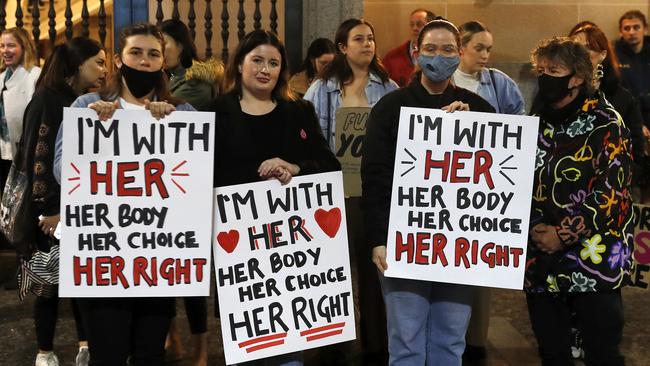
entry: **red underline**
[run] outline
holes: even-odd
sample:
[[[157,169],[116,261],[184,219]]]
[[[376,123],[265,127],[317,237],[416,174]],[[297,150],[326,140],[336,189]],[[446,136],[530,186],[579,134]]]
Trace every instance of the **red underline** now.
[[[279,333],[277,334],[264,336],[252,339],[242,342],[238,344],[239,348],[241,348],[257,343],[286,337],[287,333],[283,333]]]
[[[319,332],[336,328],[341,328],[345,326],[345,322],[340,322],[342,323],[337,323],[324,326],[316,328],[314,328],[300,332],[300,336],[304,336]]]

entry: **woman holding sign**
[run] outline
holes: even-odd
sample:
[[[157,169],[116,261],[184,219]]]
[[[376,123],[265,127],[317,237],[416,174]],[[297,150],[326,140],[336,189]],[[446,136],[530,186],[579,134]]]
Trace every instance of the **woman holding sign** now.
[[[125,366],[130,356],[130,365],[162,365],[164,361],[164,345],[174,307],[174,299],[170,298],[90,298],[78,299],[86,327],[89,345],[92,350],[91,357],[91,365]],[[164,37],[154,25],[143,23],[132,25],[121,30],[118,45],[119,52],[114,55],[114,62],[118,69],[107,86],[98,93],[89,93],[78,98],[70,107],[88,107],[96,110],[101,121],[112,117],[116,108],[140,110],[149,109],[155,118],[161,118],[175,110],[184,111],[194,111],[193,106],[183,103],[170,95],[167,78],[163,71]],[[62,127],[57,135],[55,165],[55,176],[60,180],[60,161],[62,153]]]
[[[382,273],[389,267],[386,263],[386,248],[399,117],[401,107],[438,108],[450,113],[458,110],[486,112],[494,112],[494,108],[479,96],[467,90],[455,86],[449,81],[460,62],[459,51],[461,46],[459,30],[451,23],[440,18],[426,24],[420,32],[412,58],[417,60],[419,68],[409,86],[388,94],[377,103],[370,115],[364,145],[361,171],[363,186],[363,201],[367,236],[372,247],[372,259],[379,271],[386,308],[390,365],[461,365],[463,352],[465,348],[465,332],[469,322],[474,289],[468,286],[386,277]]]
[[[339,158],[346,156],[359,156],[363,139],[364,128],[358,132],[352,127],[339,126],[338,137],[336,124],[337,114],[342,107],[372,107],[386,94],[398,88],[397,84],[391,79],[376,54],[376,47],[374,29],[370,23],[364,20],[352,18],[345,21],[339,26],[334,39],[337,48],[334,60],[324,72],[321,78],[314,81],[303,98],[312,102],[319,117],[321,128],[329,143],[331,148]],[[372,264],[361,260],[357,260],[359,277],[361,338],[364,345],[364,357],[370,362],[385,362],[386,355],[385,332],[385,318],[381,309],[381,291],[375,276],[370,274]],[[349,244],[354,252],[353,258],[367,258],[367,246],[362,223],[362,218],[359,200],[360,189],[357,177],[356,184],[357,193],[347,190],[346,209],[349,232]],[[355,139],[342,142],[344,134]]]
[[[311,104],[294,98],[288,87],[288,68],[285,47],[273,32],[256,30],[247,34],[240,42],[226,69],[226,93],[215,102],[214,109],[217,114],[214,180],[217,187],[254,182],[270,179],[275,179],[287,184],[293,176],[340,170],[340,165],[330,150],[319,129],[317,117]],[[299,352],[263,360],[262,365],[301,365],[302,361]]]
[[[98,42],[82,37],[76,37],[64,44],[56,46],[47,61],[36,85],[36,91],[24,114],[24,131],[19,151],[23,168],[30,176],[29,180],[32,193],[32,212],[34,216],[34,222],[39,222],[41,232],[36,234],[36,250],[31,256],[36,257],[49,253],[58,253],[59,240],[55,236],[55,230],[59,223],[60,197],[60,187],[53,174],[54,148],[56,134],[63,118],[63,108],[68,106],[79,96],[91,88],[100,87],[106,77],[105,52]],[[39,286],[35,286],[30,277],[24,275],[20,288],[24,291],[30,289],[39,295],[34,303],[34,315],[39,351],[36,360],[36,366],[58,364],[53,351],[54,332],[58,315],[59,298],[55,289],[53,293],[38,292]],[[89,356],[85,333],[79,313],[77,300],[73,299],[72,303],[76,322],[80,348],[77,357],[77,365],[87,365]],[[58,262],[53,270],[52,276],[58,277]]]
[[[594,92],[592,80],[592,65],[587,48],[567,38],[554,38],[542,42],[532,53],[532,62],[538,75],[540,104],[534,112],[540,116],[540,128],[533,194],[525,288],[532,327],[538,342],[543,365],[571,364],[571,311],[575,312],[575,321],[582,334],[586,364],[624,365],[624,360],[618,348],[622,336],[623,310],[620,288],[630,283],[630,275],[634,268],[632,255],[633,235],[632,211],[630,134],[620,116],[601,94]]]

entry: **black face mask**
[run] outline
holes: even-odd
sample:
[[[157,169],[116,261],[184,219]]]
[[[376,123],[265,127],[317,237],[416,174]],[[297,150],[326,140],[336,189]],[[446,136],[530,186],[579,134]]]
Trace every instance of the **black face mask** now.
[[[557,102],[567,96],[572,91],[568,87],[571,78],[573,74],[561,77],[555,77],[547,74],[543,74],[538,77],[539,96],[544,103],[549,104]]]
[[[162,69],[157,71],[150,72],[137,70],[127,66],[124,62],[120,68],[120,72],[124,79],[132,95],[137,98],[141,98],[153,90],[159,80],[163,77],[162,73]]]

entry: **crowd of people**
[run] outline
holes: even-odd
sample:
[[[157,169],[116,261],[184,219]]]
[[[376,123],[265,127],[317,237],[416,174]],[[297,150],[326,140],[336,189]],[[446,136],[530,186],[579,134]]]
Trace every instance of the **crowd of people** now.
[[[145,23],[122,28],[110,73],[105,51],[98,42],[79,36],[55,47],[40,69],[33,41],[21,27],[4,30],[0,36],[0,188],[23,172],[20,188],[28,198],[28,239],[13,243],[20,259],[19,291],[22,298],[29,292],[35,294],[34,317],[37,349],[36,366],[59,366],[53,347],[59,302],[57,291],[59,244],[55,229],[59,225],[63,108],[68,106],[93,108],[100,120],[110,119],[116,109],[147,110],[157,119],[176,111],[202,111],[216,113],[214,187],[276,179],[286,184],[295,176],[342,169],[334,154],[337,109],[344,107],[370,107],[361,165],[362,197],[346,199],[347,211],[352,214],[348,243],[358,272],[359,305],[364,364],[417,365],[461,365],[464,358],[485,358],[490,298],[489,288],[385,277],[387,236],[400,107],[436,108],[448,112],[471,111],[540,117],[524,290],[542,365],[569,365],[574,357],[582,357],[586,365],[624,365],[619,346],[624,325],[621,288],[630,284],[633,270],[632,202],[648,199],[646,158],[650,129],[650,43],[645,15],[633,9],[619,19],[620,38],[612,45],[598,25],[586,20],[578,24],[565,36],[542,40],[530,53],[538,88],[528,112],[518,84],[504,72],[488,66],[495,40],[487,25],[475,20],[457,26],[425,9],[415,9],[409,16],[410,39],[381,57],[377,53],[374,27],[363,19],[349,19],[340,24],[332,42],[324,37],[314,40],[298,73],[290,76],[285,46],[272,31],[256,30],[244,35],[226,66],[218,59],[201,60],[186,25],[177,20],[163,21],[160,27]],[[174,298],[80,298],[71,300],[79,343],[76,365],[156,365],[183,357]],[[183,299],[192,336],[191,366],[207,365],[207,299],[195,297]],[[250,363],[264,365],[302,365],[301,351]],[[581,172],[573,179],[557,172],[568,169]],[[35,271],[45,282],[33,281]]]

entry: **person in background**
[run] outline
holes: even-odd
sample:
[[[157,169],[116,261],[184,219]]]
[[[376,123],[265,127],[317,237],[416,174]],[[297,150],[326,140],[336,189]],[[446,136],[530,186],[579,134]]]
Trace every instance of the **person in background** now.
[[[340,107],[372,107],[386,94],[398,88],[394,81],[390,80],[386,71],[376,56],[376,45],[372,25],[365,20],[352,18],[345,21],[339,26],[335,36],[337,52],[334,60],[320,78],[312,83],[304,98],[314,104],[323,134],[327,139],[332,150],[336,149],[336,113]],[[348,225],[348,240],[352,261],[356,261],[359,287],[360,331],[364,363],[385,363],[386,356],[385,317],[382,304],[381,290],[377,278],[371,270],[372,265],[368,260],[367,244],[364,233],[359,197],[348,197],[346,201],[346,217]]]
[[[321,78],[314,81],[306,92],[304,98],[313,104],[317,113],[323,134],[333,150],[335,146],[336,112],[340,107],[372,107],[385,94],[397,88],[397,84],[390,79],[386,71],[376,56],[376,47],[373,26],[365,20],[352,18],[345,21],[338,27],[335,37],[337,52],[333,61],[325,70]]]
[[[639,103],[644,123],[643,132],[646,138],[650,138],[650,131],[647,126],[650,126],[650,39],[647,35],[647,21],[645,16],[640,10],[630,10],[622,15],[619,21],[620,38],[615,43],[615,52],[618,59],[621,76],[624,84],[637,99]]]
[[[497,69],[487,67],[493,44],[493,37],[490,31],[483,23],[476,21],[471,21],[463,24],[459,27],[461,43],[460,54],[460,63],[454,74],[452,79],[455,85],[478,94],[492,105],[497,113],[512,114],[525,114],[525,106],[523,98],[518,86],[509,76]],[[476,295],[472,308],[472,314],[466,337],[467,344],[464,356],[467,361],[485,358],[489,324],[490,302],[490,289],[486,287],[476,288]]]
[[[336,52],[336,48],[333,42],[325,38],[316,38],[310,45],[307,51],[307,54],[299,71],[290,78],[289,83],[289,87],[294,94],[303,97],[308,88],[315,79],[320,77],[325,69],[333,60]]]
[[[494,112],[494,108],[477,94],[451,84],[451,78],[460,61],[459,50],[461,46],[459,30],[451,23],[440,18],[426,24],[419,34],[412,57],[417,60],[419,69],[408,86],[388,94],[377,103],[370,113],[363,148],[361,172],[363,191],[363,205],[368,243],[372,250],[372,260],[376,266],[371,272],[379,271],[386,308],[388,335],[389,365],[431,365],[460,366],[465,345],[465,334],[470,318],[475,289],[471,286],[386,277],[382,274],[388,267],[386,260],[386,241],[388,229],[399,118],[401,107],[436,108],[449,112],[462,111]]]
[[[21,28],[10,28],[0,32],[0,195],[2,194],[23,129],[23,115],[26,107],[34,93],[35,85],[41,71],[38,66],[39,62],[34,43],[27,31]],[[16,276],[13,276],[4,286],[6,290],[17,290]],[[12,248],[7,241],[4,235],[0,234],[0,247]]]
[[[212,59],[206,62],[202,62],[198,59],[196,47],[185,24],[181,20],[171,19],[163,21],[160,27],[165,40],[165,69],[170,78],[170,92],[176,97],[186,101],[199,111],[205,111],[209,109],[214,98],[218,97],[219,87],[222,81],[224,70],[223,64],[219,60]],[[192,366],[207,366],[207,299],[203,297],[185,297],[183,299],[192,337]],[[166,347],[167,353],[167,360],[172,361],[182,359],[183,349],[178,328],[174,318],[171,323]]]
[[[406,87],[409,83],[417,61],[412,58],[412,52],[415,47],[415,43],[420,31],[425,24],[435,19],[435,14],[429,10],[423,9],[417,9],[412,11],[409,17],[409,28],[410,38],[406,42],[391,50],[382,58],[382,62],[388,73],[389,77],[397,83],[401,87]]]
[[[41,71],[38,62],[35,47],[27,31],[21,28],[11,28],[3,31],[0,36],[0,89],[0,185],[3,189],[18,144],[20,140],[23,128],[23,114],[34,92],[36,83]]]
[[[601,93],[595,92],[592,84],[593,68],[589,52],[583,45],[568,38],[555,38],[542,41],[532,53],[531,59],[538,76],[538,102],[532,112],[540,117],[536,162],[535,167],[525,282],[524,286],[532,328],[537,339],[542,365],[572,365],[571,346],[571,312],[582,334],[586,365],[625,365],[619,349],[623,327],[623,307],[620,289],[631,282],[629,278],[635,267],[632,255],[634,226],[632,221],[630,133],[618,114]]]
[[[54,232],[59,222],[60,198],[60,187],[54,177],[53,170],[55,138],[63,117],[63,108],[68,106],[80,95],[85,93],[88,89],[101,87],[107,73],[105,52],[97,41],[81,37],[76,37],[64,44],[56,46],[47,60],[36,84],[35,92],[24,114],[24,130],[19,148],[20,164],[28,175],[32,193],[32,208],[28,211],[34,214],[34,221],[38,221],[41,231],[36,234],[36,254],[58,249],[59,241],[54,236]],[[35,362],[36,366],[59,366],[58,358],[53,352],[53,342],[58,313],[59,298],[56,289],[50,294],[46,294],[29,285],[21,284],[20,288],[32,288],[33,292],[39,293],[34,304],[34,318],[39,351]],[[76,299],[72,299],[72,304],[79,342],[79,352],[75,360],[77,366],[87,366],[89,358],[88,346]],[[53,270],[52,276],[58,276],[58,265]],[[30,278],[21,278],[21,282],[30,282]]]
[[[525,108],[524,101],[520,89],[509,76],[497,69],[487,67],[493,44],[493,37],[490,31],[483,23],[476,21],[471,21],[461,25],[459,29],[461,36],[461,46],[460,51],[461,61],[452,79],[457,86],[467,89],[479,95],[487,101],[495,108],[497,113],[512,114],[525,114]]]
[[[164,346],[175,304],[174,298],[137,297],[139,298],[82,298],[78,299],[91,351],[90,366],[127,366],[127,359],[131,359],[129,365],[139,366],[160,365],[164,363]],[[117,108],[140,110],[149,109],[155,118],[161,118],[175,110],[184,111],[195,111],[192,106],[172,96],[169,91],[168,80],[163,71],[164,61],[164,39],[162,33],[153,24],[139,23],[121,29],[118,44],[118,50],[114,56],[114,63],[118,69],[106,87],[95,93],[85,94],[76,99],[71,107],[90,108],[96,111],[100,120],[110,119]],[[60,183],[61,177],[61,164],[63,127],[57,133],[54,169],[55,176]]]
[[[340,165],[328,146],[320,130],[315,112],[311,104],[295,98],[288,88],[288,69],[285,47],[273,32],[262,30],[255,30],[244,36],[229,61],[226,71],[225,94],[218,98],[212,109],[216,114],[215,172],[214,183],[217,187],[276,179],[285,185],[295,176],[340,170]],[[251,362],[245,365],[302,365],[302,352],[296,352]]]
[[[219,89],[223,79],[224,67],[222,62],[216,59],[210,59],[204,62],[199,59],[195,45],[186,26],[182,21],[175,19],[170,19],[162,22],[161,29],[165,38],[165,69],[170,79],[170,89],[173,95],[188,102],[196,109],[200,111],[205,111],[209,108],[211,103],[219,94]]]

